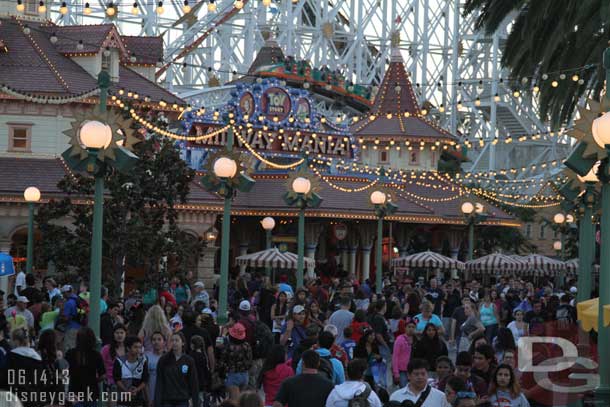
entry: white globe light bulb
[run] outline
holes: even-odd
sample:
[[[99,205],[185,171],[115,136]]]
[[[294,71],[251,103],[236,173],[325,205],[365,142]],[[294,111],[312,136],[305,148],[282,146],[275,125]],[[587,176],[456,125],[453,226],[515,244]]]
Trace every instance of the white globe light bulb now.
[[[234,176],[237,172],[237,163],[233,159],[226,157],[220,157],[215,161],[213,166],[213,170],[216,176],[222,178],[230,178]]]
[[[26,188],[24,192],[24,199],[28,202],[36,202],[40,200],[41,194],[39,189],[35,187],[31,186],[31,187]]]
[[[375,191],[371,193],[370,198],[372,204],[375,205],[383,205],[386,201],[387,197],[385,193],[381,191]]]
[[[261,220],[261,224],[264,230],[272,230],[275,226],[275,222],[274,218],[270,217],[266,217]]]
[[[572,214],[568,214],[567,216],[566,214],[566,222],[568,223],[572,223],[574,222],[574,218]]]
[[[602,148],[605,148],[605,146],[610,144],[610,113],[606,113],[593,121],[592,127],[592,131],[595,142]]]
[[[561,241],[555,241],[553,244],[553,246],[554,250],[559,251],[562,249],[562,245]]]
[[[311,188],[311,182],[309,179],[302,177],[297,177],[292,183],[292,187],[294,192],[301,194],[308,194]]]
[[[81,143],[85,148],[96,149],[106,148],[112,142],[112,129],[107,125],[95,120],[93,121],[88,121],[80,128],[79,137]]]
[[[565,219],[565,215],[561,213],[556,213],[558,214],[555,214],[553,219],[555,223],[560,224],[564,223]]]
[[[461,206],[461,211],[465,214],[471,214],[474,210],[475,209],[473,204],[470,202],[464,202]]]
[[[480,203],[476,203],[475,206],[475,211],[478,215],[479,214],[483,213],[484,209],[484,206]]]

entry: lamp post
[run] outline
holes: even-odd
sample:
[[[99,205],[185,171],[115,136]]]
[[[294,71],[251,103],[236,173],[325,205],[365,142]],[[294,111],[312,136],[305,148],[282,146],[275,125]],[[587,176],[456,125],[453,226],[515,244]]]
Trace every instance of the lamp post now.
[[[260,222],[262,226],[265,231],[266,237],[266,249],[270,249],[272,246],[272,230],[273,230],[275,226],[275,222],[274,218],[270,217],[265,217]],[[270,276],[271,269],[270,267],[266,267],[266,272],[267,276]]]
[[[397,210],[397,206],[388,200],[388,196],[386,192],[379,190],[375,190],[370,195],[370,201],[373,205],[375,209],[375,213],[377,217],[376,261],[376,293],[381,295],[382,291],[383,272],[382,251],[383,229],[383,220],[385,216],[393,214]]]
[[[599,181],[596,174],[599,166],[599,162],[583,177],[578,176],[579,180],[585,185],[584,192],[581,196],[580,209],[581,215],[579,227],[579,272],[577,283],[577,302],[585,301],[590,299],[592,288],[592,265],[595,255],[595,246],[593,216],[593,207],[596,199],[595,194],[595,184]]]
[[[469,228],[468,231],[468,253],[467,260],[472,260],[474,252],[474,226],[479,223],[485,220],[488,216],[484,212],[484,206],[480,203],[473,203],[468,201],[464,201],[461,206],[461,210],[465,217],[465,221]]]
[[[310,178],[310,174],[306,170],[309,161],[305,158],[299,169],[293,176],[288,178],[288,190],[284,195],[284,201],[291,206],[296,206],[299,210],[297,245],[297,288],[303,287],[304,281],[304,267],[305,213],[305,209],[309,207],[314,208],[318,207],[322,202],[322,198],[317,194]]]
[[[217,193],[224,198],[223,216],[221,234],[221,258],[220,269],[218,322],[221,326],[228,321],[228,289],[229,267],[230,232],[231,212],[232,200],[236,190],[244,192],[250,191],[255,182],[252,178],[242,172],[238,171],[240,167],[239,156],[232,151],[234,134],[232,125],[228,129],[226,149],[219,151],[208,159],[208,166],[206,175],[202,179],[202,183],[208,191]],[[230,124],[234,124],[233,113],[228,113],[228,120]]]
[[[27,203],[28,201],[28,234],[27,238],[26,261],[26,273],[31,273],[33,266],[33,248],[34,226],[34,213],[35,203],[40,200],[41,194],[38,188],[32,186],[25,189],[24,194],[24,198]]]

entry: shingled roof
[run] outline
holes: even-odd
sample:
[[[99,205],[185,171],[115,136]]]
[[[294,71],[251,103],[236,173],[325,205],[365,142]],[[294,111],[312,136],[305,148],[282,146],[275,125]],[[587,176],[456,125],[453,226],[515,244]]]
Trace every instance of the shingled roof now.
[[[66,97],[82,95],[97,89],[97,78],[93,77],[70,57],[78,44],[79,39],[83,38],[83,49],[77,51],[85,55],[95,54],[110,41],[113,46],[118,46],[128,56],[126,44],[130,45],[138,58],[143,62],[155,57],[159,52],[158,37],[142,40],[122,39],[112,24],[60,27],[49,23],[27,22],[29,34],[24,33],[25,22],[12,18],[2,18],[0,22],[0,35],[9,51],[0,53],[0,84],[8,87],[15,92],[24,94]],[[148,79],[122,65],[119,72],[119,83],[113,84],[112,89],[122,88],[134,90],[156,102],[163,100],[169,103],[185,104],[184,101]],[[56,33],[57,41],[53,43],[50,36]]]
[[[398,47],[393,47],[389,66],[386,72],[370,113],[375,116],[374,120],[370,120],[370,116],[354,125],[352,129],[354,136],[366,138],[368,137],[404,139],[415,138],[419,140],[442,141],[455,141],[457,138],[424,117],[419,106],[410,80],[406,71],[402,56]],[[388,114],[392,115],[388,119]]]
[[[163,57],[163,40],[161,36],[152,37],[154,36],[147,37],[135,36],[121,36],[122,39],[126,47],[130,54],[136,56],[136,63],[128,62],[127,65],[156,65]]]

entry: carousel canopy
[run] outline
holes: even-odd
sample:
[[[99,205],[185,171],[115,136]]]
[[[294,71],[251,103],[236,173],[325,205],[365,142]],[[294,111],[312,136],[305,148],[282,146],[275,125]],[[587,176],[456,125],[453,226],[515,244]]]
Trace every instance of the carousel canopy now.
[[[244,265],[254,267],[267,267],[289,269],[296,269],[297,267],[298,256],[296,254],[289,252],[283,252],[275,248],[265,250],[241,256],[236,258],[238,265]],[[315,260],[304,256],[304,263],[305,267],[315,267]]]
[[[392,260],[392,265],[396,267],[407,268],[423,268],[446,269],[453,269],[464,270],[464,263],[455,259],[450,258],[434,252],[427,251],[425,252],[419,253],[395,259]]]
[[[528,265],[526,261],[502,254],[498,253],[494,253],[474,260],[468,261],[465,264],[466,270],[476,272],[520,272],[527,271]]]

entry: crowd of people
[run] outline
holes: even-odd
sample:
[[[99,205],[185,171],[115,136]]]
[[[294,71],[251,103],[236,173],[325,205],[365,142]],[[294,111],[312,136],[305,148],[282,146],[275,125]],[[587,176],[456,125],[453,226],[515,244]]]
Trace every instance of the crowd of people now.
[[[109,298],[105,288],[102,293],[100,338],[88,327],[89,295],[86,283],[58,285],[51,277],[38,282],[33,275],[19,277],[13,293],[0,295],[0,386],[18,396],[24,406],[91,406],[188,407],[235,406],[246,407],[370,407],[393,406],[439,407],[456,406],[524,407],[537,405],[536,390],[519,370],[517,344],[522,336],[569,336],[577,333],[573,297],[575,290],[568,281],[565,291],[554,288],[549,281],[534,285],[516,278],[504,279],[482,288],[478,280],[442,279],[438,276],[427,281],[405,278],[385,285],[380,295],[369,281],[361,282],[349,277],[307,280],[306,286],[296,289],[283,274],[275,285],[263,273],[239,275],[229,283],[229,322],[223,325],[217,324],[217,289],[207,290],[203,282],[179,277],[167,282],[151,300],[134,290],[123,298]]]

